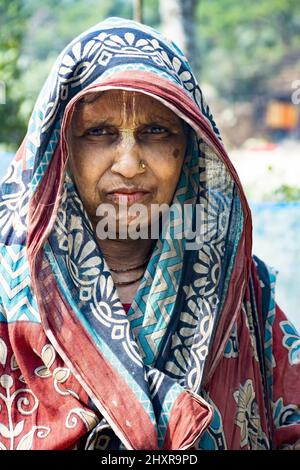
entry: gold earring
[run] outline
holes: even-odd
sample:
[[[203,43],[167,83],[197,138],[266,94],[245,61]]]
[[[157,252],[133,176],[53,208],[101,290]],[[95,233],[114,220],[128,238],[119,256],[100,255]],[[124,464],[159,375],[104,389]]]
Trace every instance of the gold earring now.
[[[141,159],[140,164],[141,168],[144,169],[146,168],[146,165],[145,164]]]

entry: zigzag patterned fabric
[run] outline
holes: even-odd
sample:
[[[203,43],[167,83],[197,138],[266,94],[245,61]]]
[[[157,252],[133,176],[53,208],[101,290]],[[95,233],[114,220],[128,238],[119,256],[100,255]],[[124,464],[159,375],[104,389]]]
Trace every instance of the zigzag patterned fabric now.
[[[216,448],[271,448],[271,426],[266,404],[272,388],[272,349],[268,341],[269,373],[265,373],[265,360],[259,352],[253,366],[249,348],[258,349],[259,328],[261,307],[257,305],[261,284],[251,257],[251,217],[239,180],[224,148],[216,125],[186,58],[176,45],[151,28],[122,18],[109,18],[73,40],[59,56],[39,96],[30,121],[27,134],[2,183],[0,209],[0,328],[0,449],[163,449]],[[201,204],[204,208],[201,243],[197,249],[189,250],[185,237],[159,238],[128,314],[124,311],[110,272],[96,239],[91,223],[66,167],[67,161],[66,130],[75,104],[85,93],[116,88],[146,92],[170,108],[189,124],[189,140],[182,170],[173,201],[181,206]],[[221,409],[219,389],[227,382],[218,372],[221,363],[223,372],[234,378],[228,385],[233,392],[228,403],[231,418],[225,433],[225,411]],[[251,374],[241,378],[241,368],[234,364],[251,361]],[[175,214],[170,224],[170,234],[184,230]],[[269,298],[264,307],[265,315],[274,315],[274,300]],[[243,348],[239,348],[241,333],[244,338]],[[266,334],[273,335],[271,322]]]

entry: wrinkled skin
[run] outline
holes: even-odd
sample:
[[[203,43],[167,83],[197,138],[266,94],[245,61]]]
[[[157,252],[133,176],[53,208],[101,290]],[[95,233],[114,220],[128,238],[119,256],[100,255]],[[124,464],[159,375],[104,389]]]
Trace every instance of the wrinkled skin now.
[[[120,201],[107,194],[119,187],[137,187],[145,191],[137,202],[147,207],[149,216],[143,222],[148,225],[151,221],[150,204],[171,204],[181,170],[186,148],[186,132],[182,120],[171,110],[155,99],[143,93],[121,90],[111,90],[100,93],[87,94],[81,102],[77,103],[68,133],[69,153],[68,169],[76,186],[84,206],[95,229],[100,217],[95,214],[100,204],[113,204],[117,210]],[[129,267],[143,262],[153,245],[153,240],[105,240],[97,239],[109,266],[121,268]],[[119,280],[137,276],[138,271],[129,274],[123,273]],[[146,165],[144,169],[141,165],[141,161]]]
[[[151,192],[144,204],[148,205],[155,203],[170,203],[172,199],[181,169],[186,146],[183,125],[179,117],[168,108],[150,96],[141,93],[118,90],[105,91],[89,102],[78,104],[73,117],[70,132],[71,153],[70,158],[70,168],[84,205],[92,222],[97,222],[96,211],[98,206],[103,202],[108,203],[107,192],[119,186],[128,185],[138,185]],[[146,169],[141,169],[140,160],[145,161]]]

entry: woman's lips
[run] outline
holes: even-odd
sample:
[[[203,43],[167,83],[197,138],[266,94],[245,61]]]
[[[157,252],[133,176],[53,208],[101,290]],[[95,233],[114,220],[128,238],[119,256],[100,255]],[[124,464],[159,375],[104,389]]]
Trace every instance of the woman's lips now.
[[[142,201],[147,196],[151,193],[147,192],[141,191],[138,191],[134,192],[127,193],[119,192],[112,192],[107,194],[107,198],[113,202],[120,204],[126,204],[128,205],[133,203]]]

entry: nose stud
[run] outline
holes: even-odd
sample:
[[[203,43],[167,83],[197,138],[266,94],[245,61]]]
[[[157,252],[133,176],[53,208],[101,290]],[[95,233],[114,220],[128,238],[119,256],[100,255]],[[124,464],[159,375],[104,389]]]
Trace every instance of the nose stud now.
[[[144,169],[146,168],[146,163],[145,165],[144,161],[141,160],[140,163],[141,168]]]

